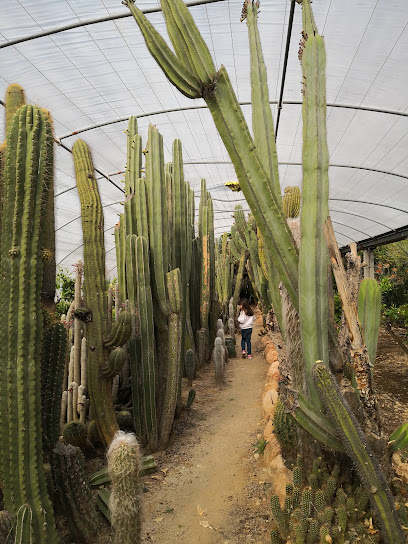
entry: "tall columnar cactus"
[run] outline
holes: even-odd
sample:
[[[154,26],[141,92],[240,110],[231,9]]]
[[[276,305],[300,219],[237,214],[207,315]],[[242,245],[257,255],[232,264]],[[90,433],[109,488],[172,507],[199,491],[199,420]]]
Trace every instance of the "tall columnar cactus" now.
[[[100,435],[106,446],[110,443],[118,428],[113,406],[111,389],[112,378],[119,370],[115,365],[117,361],[117,349],[128,341],[131,331],[130,314],[122,312],[119,320],[112,325],[112,329],[108,331],[107,293],[106,292],[104,230],[103,212],[90,151],[86,143],[78,139],[73,146],[74,162],[77,184],[81,204],[84,250],[84,266],[86,271],[84,283],[84,289],[88,313],[83,316],[86,323],[88,387],[93,415]]]
[[[55,487],[55,494],[67,521],[68,528],[76,542],[91,544],[95,543],[95,537],[98,530],[98,520],[95,506],[96,506],[93,495],[88,483],[88,478],[85,472],[84,461],[83,455],[80,449],[71,445],[66,445],[59,442],[55,447],[51,453],[50,460],[53,482]]]
[[[361,283],[358,298],[358,317],[362,327],[365,344],[367,347],[369,358],[371,365],[374,365],[375,361],[381,314],[381,288],[375,279],[364,279]]]
[[[204,364],[208,359],[209,345],[209,333],[208,329],[209,325],[210,299],[210,250],[209,227],[209,213],[208,206],[204,205],[200,203],[200,220],[199,224],[201,247],[200,294],[200,329],[197,334],[197,344],[199,361],[200,365]]]
[[[181,313],[181,290],[182,286],[179,268],[167,273],[167,288],[169,296],[169,306],[171,311],[168,321],[168,360],[166,381],[163,398],[163,408],[160,416],[159,439],[159,446],[163,448],[167,445],[173,422],[178,398],[179,381],[182,373],[181,364],[182,358],[181,347],[181,328],[182,324]],[[186,351],[193,354],[193,362],[194,360],[194,352],[190,349]]]
[[[51,127],[48,119],[38,107],[22,106],[14,117],[8,133],[0,262],[0,313],[2,321],[0,328],[0,437],[2,448],[0,464],[2,487],[6,509],[15,514],[26,504],[29,512],[28,529],[37,543],[58,543],[52,507],[48,496],[42,456],[41,407],[41,352],[43,332],[43,319],[41,301],[43,262],[41,239],[41,227],[44,217],[49,187],[47,174],[48,160],[52,162]]]
[[[217,72],[214,66],[208,49],[194,22],[188,9],[182,0],[166,1],[161,2],[168,29],[168,33],[175,50],[175,55],[144,15],[134,4],[134,0],[127,0],[127,4],[140,28],[150,51],[168,78],[182,93],[191,98],[204,98],[213,116],[216,125],[234,165],[244,195],[251,208],[281,277],[296,305],[298,301],[297,297],[298,269],[298,253],[292,242],[292,238],[284,217],[280,201],[269,191],[265,191],[265,187],[270,187],[270,174],[266,172],[256,148],[226,71],[223,65]]]
[[[162,136],[153,125],[149,125],[147,150],[146,159],[146,172],[148,203],[149,225],[149,243],[151,258],[150,262],[151,264],[152,284],[154,287],[155,298],[164,316],[168,316],[171,312],[166,289],[166,275],[170,258],[169,247],[169,242],[167,234],[166,191]],[[185,240],[183,250],[187,249],[187,240]],[[185,217],[179,217],[180,221]]]
[[[306,381],[309,396],[315,405],[319,407],[320,397],[314,386],[311,371],[316,360],[321,360],[328,364],[328,253],[322,227],[329,214],[328,203],[329,184],[328,179],[328,164],[329,160],[326,136],[326,111],[325,48],[323,39],[317,32],[309,0],[302,1],[303,20],[303,35],[301,59],[303,78],[303,169],[301,227],[301,239],[299,263],[299,309]]]
[[[63,379],[66,356],[67,340],[67,332],[65,326],[61,323],[56,323],[44,332],[43,349],[41,368],[42,421],[44,440],[44,445],[48,447],[53,447],[58,440],[59,435],[61,400],[61,391]]]
[[[149,447],[153,451],[157,450],[158,442],[158,431],[156,410],[155,387],[155,360],[154,337],[153,307],[150,280],[150,274],[148,248],[146,239],[143,237],[137,237],[131,234],[130,241],[135,257],[137,285],[137,292],[136,296],[140,330],[140,347],[142,370],[145,422]]]
[[[335,423],[340,437],[348,454],[352,458],[357,469],[362,483],[369,494],[372,507],[382,528],[383,537],[388,544],[403,543],[405,539],[394,506],[393,500],[389,487],[365,438],[350,408],[345,401],[334,378],[327,367],[323,364],[316,364],[313,369],[313,374],[316,384],[317,390],[322,397],[329,413]]]
[[[141,177],[142,165],[142,140],[140,135],[138,134],[136,117],[131,116],[129,120],[127,131],[127,164],[125,176],[125,193],[127,197],[124,205],[125,217],[125,227],[127,235],[134,234],[140,234],[137,222],[138,215],[136,207],[138,202],[137,193],[138,195],[138,181]]]
[[[224,376],[225,351],[221,338],[217,336],[215,339],[213,353],[213,357],[215,373],[215,379],[218,384],[222,384]]]
[[[138,443],[134,435],[119,431],[112,442],[107,454],[108,462],[108,468],[112,489],[109,504],[112,525],[115,531],[114,536],[114,544],[137,544],[141,542],[141,518],[142,510],[141,506],[142,494],[139,476],[141,465],[141,457]]]

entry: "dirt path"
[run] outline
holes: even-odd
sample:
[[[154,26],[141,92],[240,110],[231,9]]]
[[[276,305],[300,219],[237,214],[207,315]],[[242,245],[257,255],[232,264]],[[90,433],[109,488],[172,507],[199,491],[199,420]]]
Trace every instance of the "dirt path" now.
[[[267,367],[262,353],[258,334],[259,326],[255,326],[253,336],[253,360],[232,358],[227,365],[226,380],[221,388],[215,386],[212,365],[200,371],[200,377],[193,385],[197,392],[196,400],[190,412],[185,412],[177,425],[173,445],[158,456],[161,472],[145,478],[145,517],[143,542],[166,544],[203,544],[251,542],[260,543],[269,542],[267,498],[269,494],[269,484],[265,482],[264,470],[255,456],[253,445],[260,436],[262,425],[261,398]],[[237,335],[237,354],[240,354],[239,339]]]

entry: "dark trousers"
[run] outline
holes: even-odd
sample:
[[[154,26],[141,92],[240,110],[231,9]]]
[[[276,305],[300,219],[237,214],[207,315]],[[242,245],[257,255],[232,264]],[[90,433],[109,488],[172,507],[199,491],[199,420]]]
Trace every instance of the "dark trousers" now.
[[[252,328],[248,328],[250,329],[242,329],[241,332],[242,337],[241,342],[241,347],[242,351],[245,351],[245,346],[247,346],[246,351],[247,351],[247,355],[251,355],[251,342]]]

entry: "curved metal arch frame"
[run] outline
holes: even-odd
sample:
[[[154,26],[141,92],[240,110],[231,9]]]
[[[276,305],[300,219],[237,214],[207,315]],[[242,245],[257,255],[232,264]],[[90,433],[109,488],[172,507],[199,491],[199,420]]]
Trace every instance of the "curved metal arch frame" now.
[[[0,45],[0,49],[6,48],[12,46],[29,41],[78,28],[115,20],[132,17],[131,13],[128,11],[123,13],[114,15],[90,19],[83,21],[60,26],[50,30],[36,33],[11,40],[8,41]],[[191,7],[220,2],[225,2],[225,0],[193,0],[185,4],[189,7]],[[147,8],[140,10],[145,14],[161,12],[162,11],[160,7],[155,7],[153,8]]]
[[[397,110],[391,110],[387,109],[362,106],[357,106],[349,104],[327,103],[327,107],[347,109],[392,115],[404,117],[408,117],[408,112],[401,112]],[[64,139],[89,131],[119,123],[128,121],[131,116],[125,116],[108,121],[91,125],[70,133],[67,133],[55,139],[58,144]],[[169,114],[173,113],[203,109],[208,109],[206,104],[201,105],[187,106],[153,111],[134,115],[138,119],[158,115]],[[295,101],[282,101],[281,105],[296,105],[300,106],[304,103],[301,101]],[[242,106],[251,106],[251,101],[241,101],[238,103]],[[275,100],[271,100],[268,102],[272,105],[279,105],[279,101]]]

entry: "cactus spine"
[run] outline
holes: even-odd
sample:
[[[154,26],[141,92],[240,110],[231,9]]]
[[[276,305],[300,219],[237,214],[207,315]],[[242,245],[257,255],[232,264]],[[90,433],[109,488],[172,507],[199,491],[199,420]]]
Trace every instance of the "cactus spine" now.
[[[109,363],[110,354],[114,348],[125,344],[130,334],[130,316],[126,315],[112,326],[112,330],[108,331],[108,318],[105,273],[105,256],[103,220],[103,212],[90,151],[85,142],[77,140],[73,147],[74,163],[81,208],[84,248],[84,266],[86,270],[84,285],[85,295],[90,317],[86,324],[88,385],[93,415],[100,435],[106,446],[110,443],[118,427],[113,407],[111,390],[112,382],[110,377],[102,377],[101,372]]]
[[[29,519],[24,516],[33,538],[39,543],[58,542],[52,507],[48,496],[42,458],[41,415],[41,371],[40,367],[43,318],[41,304],[41,297],[43,264],[40,232],[48,196],[49,184],[47,175],[48,161],[52,162],[51,127],[48,119],[38,107],[22,106],[14,117],[8,133],[0,263],[1,280],[0,303],[2,324],[0,328],[0,359],[2,367],[0,374],[0,427],[2,450],[0,467],[6,509],[15,514],[24,506],[30,514]]]
[[[364,340],[367,347],[370,362],[373,367],[375,361],[381,314],[381,288],[375,279],[364,279],[361,283],[358,298],[358,317],[363,329]]]

